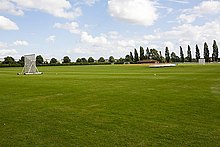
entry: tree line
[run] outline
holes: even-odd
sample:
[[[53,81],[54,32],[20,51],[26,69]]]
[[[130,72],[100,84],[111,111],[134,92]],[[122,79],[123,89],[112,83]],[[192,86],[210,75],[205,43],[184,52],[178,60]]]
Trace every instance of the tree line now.
[[[204,46],[204,52],[203,57],[200,53],[200,50],[197,44],[196,43],[195,50],[195,58],[192,57],[192,51],[190,45],[188,45],[187,50],[187,54],[185,57],[182,46],[180,46],[180,53],[179,57],[175,52],[170,52],[168,47],[165,47],[165,55],[163,56],[161,52],[153,48],[154,49],[150,49],[147,47],[146,51],[144,50],[142,46],[140,46],[140,50],[139,55],[136,47],[134,50],[134,56],[132,52],[130,52],[130,54],[125,56],[125,60],[130,62],[137,63],[139,62],[137,61],[149,60],[153,60],[157,61],[161,63],[180,62],[198,62],[199,59],[204,58],[205,60],[205,62],[217,62],[219,61],[218,54],[218,47],[216,42],[214,39],[212,47],[213,51],[211,57],[210,56],[210,52],[208,46],[208,45],[205,41]]]
[[[213,62],[217,62],[219,61],[218,54],[218,47],[216,42],[214,39],[212,47],[213,49],[212,55],[210,58],[210,53],[207,42],[204,43],[204,52],[203,57],[201,56],[200,51],[200,50],[197,44],[196,43],[195,50],[195,58],[192,58],[192,53],[190,45],[188,45],[187,54],[186,56],[184,55],[182,47],[180,45],[180,53],[179,57],[175,52],[170,52],[168,47],[165,47],[165,55],[163,56],[161,51],[159,51],[156,49],[150,49],[147,47],[146,51],[141,45],[140,48],[139,54],[136,48],[134,49],[134,53],[131,52],[123,58],[120,58],[116,60],[113,56],[111,56],[107,59],[103,58],[105,57],[101,57],[97,60],[96,60],[92,57],[87,58],[89,59],[83,58],[79,58],[74,62],[71,61],[70,57],[66,56],[63,57],[62,61],[62,65],[77,65],[104,64],[111,64],[113,63],[118,64],[122,64],[127,62],[135,64],[139,61],[148,60],[153,60],[157,61],[161,63],[180,62],[198,62],[199,59],[204,57],[205,61],[208,62],[212,61]],[[15,58],[8,56],[6,57],[5,57],[3,62],[0,62],[0,66],[23,66],[24,64],[24,59],[23,55],[16,63]],[[61,65],[61,63],[55,58],[51,58],[48,64],[48,61],[44,61],[44,59],[42,55],[38,55],[37,57],[36,55],[36,64],[39,65]]]

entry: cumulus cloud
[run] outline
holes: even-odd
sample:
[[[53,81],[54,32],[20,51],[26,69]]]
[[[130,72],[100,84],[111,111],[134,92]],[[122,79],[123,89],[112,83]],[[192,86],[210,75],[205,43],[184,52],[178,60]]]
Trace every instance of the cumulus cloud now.
[[[48,42],[50,42],[54,43],[55,41],[56,36],[52,35],[46,38],[47,43]]]
[[[182,4],[188,4],[190,2],[187,0],[168,0],[168,1]]]
[[[164,44],[165,47],[167,47],[172,50],[174,49],[174,44],[173,43],[169,41],[165,41]]]
[[[135,47],[136,43],[134,40],[120,40],[117,42],[118,46],[123,47]]]
[[[10,56],[17,54],[17,51],[15,49],[11,49],[10,46],[9,44],[8,46],[8,44],[4,42],[0,42],[0,56],[7,56],[5,55]]]
[[[94,5],[97,1],[100,1],[98,0],[84,0],[85,3],[90,6]]]
[[[28,46],[30,44],[26,41],[20,40],[18,40],[13,43],[13,44],[17,46]]]
[[[220,14],[220,1],[214,0],[209,0],[205,1],[202,1],[199,5],[194,7],[191,9],[187,9],[183,10],[182,14],[178,17],[178,21],[179,20],[181,21],[179,22],[190,23],[194,22],[197,18],[202,17],[205,15],[212,14],[212,15],[215,14]]]
[[[144,35],[143,39],[144,37],[144,39],[149,41],[159,39],[162,37],[159,35]]]
[[[124,1],[114,0],[109,0],[108,2],[108,6],[109,12],[111,16],[123,21],[134,24],[142,25],[147,26],[153,25],[153,24],[158,18],[157,10],[155,6],[155,2],[154,2],[150,0],[128,0]]]
[[[81,41],[92,45],[95,46],[100,46],[108,44],[108,43],[107,39],[103,36],[94,37],[86,32],[82,32],[81,37]]]
[[[77,22],[72,22],[70,23],[64,23],[66,24],[56,23],[54,24],[54,28],[63,29],[67,30],[72,33],[76,34],[80,34],[79,26]]]
[[[0,49],[4,49],[9,47],[8,46],[7,43],[1,42],[0,43]]]
[[[6,56],[13,55],[17,54],[17,51],[14,49],[0,49],[0,55],[3,56],[8,55]]]
[[[17,25],[15,24],[17,23],[15,23],[9,19],[3,16],[0,16],[0,29],[5,30],[18,30],[19,29]]]
[[[205,23],[204,25],[200,25],[184,24],[171,28],[171,30],[163,32],[157,32],[153,35],[148,35],[143,38],[150,42],[148,43],[151,44],[157,44],[160,50],[164,50],[164,46],[168,46],[171,52],[173,51],[177,53],[179,53],[179,46],[182,46],[183,48],[187,48],[187,44],[191,46],[193,51],[192,52],[194,55],[194,47],[197,43],[200,47],[203,47],[203,43],[206,42],[211,45],[213,40],[218,40],[219,37],[220,39],[220,31],[219,33],[220,27],[220,23],[219,18],[215,20],[210,22]],[[201,55],[203,50],[201,48]],[[183,50],[186,51],[186,50],[187,49]]]
[[[24,12],[15,6],[15,4],[9,1],[4,0],[0,0],[0,12],[4,12],[15,15],[20,16],[24,15]]]
[[[107,36],[111,39],[117,39],[121,37],[119,33],[116,31],[111,31],[107,33]]]
[[[71,3],[67,0],[46,0],[48,1],[42,0],[7,0],[9,1],[0,0],[1,4],[0,5],[0,11],[6,12],[9,13],[16,15],[22,15],[25,13],[22,11],[33,9],[48,13],[56,17],[59,17],[69,19],[74,19],[79,16],[81,16],[82,12],[80,8],[79,7],[75,8],[72,7]]]

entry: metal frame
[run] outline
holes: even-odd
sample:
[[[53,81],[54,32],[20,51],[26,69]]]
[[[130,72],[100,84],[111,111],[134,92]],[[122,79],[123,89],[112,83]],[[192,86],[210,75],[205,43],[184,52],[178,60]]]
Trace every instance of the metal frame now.
[[[42,72],[39,72],[38,68],[36,66],[36,61],[35,54],[31,54],[29,55],[24,55],[24,61],[25,63],[21,73],[17,73],[20,75],[21,74],[27,75],[38,74],[42,74]]]

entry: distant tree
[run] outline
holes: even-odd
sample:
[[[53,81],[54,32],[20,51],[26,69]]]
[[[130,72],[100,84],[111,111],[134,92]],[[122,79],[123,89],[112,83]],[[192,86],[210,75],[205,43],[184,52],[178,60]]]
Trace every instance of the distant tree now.
[[[145,58],[148,60],[150,59],[150,52],[148,47],[147,46]]]
[[[51,57],[50,64],[57,64],[58,62],[56,58],[52,58]]]
[[[98,60],[99,63],[104,62],[105,62],[105,59],[102,57],[101,56]]]
[[[95,60],[91,57],[89,57],[88,60],[89,63],[93,63]]]
[[[218,47],[216,41],[214,39],[213,46],[213,52],[212,57],[214,62],[217,61],[218,61]]]
[[[139,62],[139,58],[138,53],[136,49],[134,49],[134,61],[136,64],[138,60]]]
[[[180,47],[180,62],[184,62],[184,56],[183,51],[181,45]]]
[[[163,61],[163,57],[161,51],[159,51],[159,57],[160,55],[159,62],[162,63]]]
[[[165,50],[165,58],[167,63],[171,62],[170,61],[170,56],[168,47],[166,47]]]
[[[81,58],[81,62],[85,63],[88,62],[86,58]]]
[[[209,51],[207,43],[205,41],[204,46],[204,56],[205,62],[209,62]]]
[[[134,58],[132,52],[130,52],[130,57],[131,61],[134,61]]]
[[[81,58],[77,58],[76,62],[79,63],[81,63]]]
[[[114,57],[112,56],[109,57],[109,62],[112,63],[116,62],[115,61]]]
[[[44,62],[43,57],[41,55],[37,55],[39,56],[36,56],[36,64],[39,65],[43,64]]]
[[[171,54],[171,62],[178,62],[178,57],[173,51]]]
[[[145,56],[144,55],[144,50],[142,46],[140,46],[140,60],[144,60]]]
[[[160,60],[160,56],[157,50],[155,49],[150,49],[151,59],[159,61]]]
[[[13,57],[8,56],[6,57],[5,57],[3,62],[1,63],[6,64],[15,64],[15,61]]]
[[[125,61],[125,59],[121,57],[121,59],[120,57],[117,61],[117,63],[124,63]]]
[[[67,56],[66,55],[63,59],[63,63],[70,63],[71,61],[71,59]]]
[[[131,58],[130,55],[126,55],[125,58],[125,62],[131,62]]]
[[[192,58],[191,49],[189,45],[188,44],[187,56],[187,60],[188,62],[192,62]]]
[[[19,58],[18,64],[19,64],[23,66],[24,64],[24,56],[22,56],[20,60]]]
[[[200,51],[198,45],[196,43],[196,61],[198,62],[200,58]]]

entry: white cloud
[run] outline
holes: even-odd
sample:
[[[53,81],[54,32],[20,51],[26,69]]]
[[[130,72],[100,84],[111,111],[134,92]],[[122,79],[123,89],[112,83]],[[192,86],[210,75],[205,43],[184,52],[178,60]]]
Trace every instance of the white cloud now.
[[[191,23],[195,21],[197,17],[201,17],[200,16],[199,14],[182,14],[177,18],[182,22],[187,23]]]
[[[151,42],[148,44],[157,44],[159,48],[156,48],[163,51],[164,51],[165,46],[169,46],[170,52],[175,51],[178,55],[179,51],[179,46],[182,46],[185,52],[186,52],[187,45],[191,46],[192,51],[193,55],[195,52],[194,48],[197,43],[200,47],[203,47],[204,42],[207,42],[211,48],[213,39],[214,40],[218,40],[219,37],[220,39],[220,23],[219,18],[213,21],[209,22],[208,22],[203,25],[199,25],[185,24],[175,27],[171,28],[171,30],[163,32],[157,32],[153,35],[149,35],[144,37],[144,39],[149,39],[147,40]],[[200,50],[202,56],[203,49],[201,48]],[[160,36],[160,38],[157,37]]]
[[[97,1],[100,1],[98,0],[84,0],[85,3],[90,6],[94,5]]]
[[[187,0],[169,0],[167,1],[174,2],[182,4],[188,4],[190,2]]]
[[[189,23],[191,23],[195,21],[198,17],[202,17],[209,14],[213,15],[214,14],[220,14],[220,1],[214,0],[208,0],[206,1],[202,1],[199,5],[194,7],[191,9],[187,9],[183,10],[183,12],[178,18],[179,21],[180,19],[180,22]]]
[[[7,30],[18,30],[19,29],[17,25],[15,24],[17,23],[15,23],[9,19],[3,16],[0,16],[0,29]]]
[[[17,54],[17,51],[15,49],[11,49],[10,46],[12,45],[8,45],[8,44],[4,42],[0,42],[0,56],[11,56]]]
[[[153,40],[160,39],[162,37],[159,35],[145,35],[143,38],[146,40],[150,41]]]
[[[13,44],[17,46],[28,46],[30,44],[26,41],[20,40],[18,40],[13,43]]]
[[[134,40],[121,40],[116,43],[121,47],[135,47],[136,43]]]
[[[63,24],[57,23],[54,24],[54,28],[63,29],[67,30],[72,33],[76,34],[80,34],[80,31],[78,27],[79,27],[78,23],[76,22],[70,22],[72,23],[67,23]]]
[[[165,43],[164,41],[164,46],[169,48],[169,50],[173,50],[174,48],[174,44],[172,42],[168,41],[166,41]]]
[[[5,56],[8,55],[6,56],[13,55],[17,54],[17,51],[14,49],[0,49],[0,54],[1,56]]]
[[[0,4],[0,11],[7,12],[16,15],[22,15],[25,13],[22,11],[33,9],[48,13],[56,17],[59,17],[69,19],[74,19],[77,17],[82,15],[82,13],[81,8],[78,7],[73,9],[71,3],[67,0],[27,0],[10,0],[6,1],[2,0],[0,2],[2,1],[4,2]]]
[[[157,10],[155,6],[155,2],[154,2],[150,0],[125,0],[127,1],[120,0],[122,1],[116,0],[109,0],[108,2],[108,6],[109,12],[111,16],[123,21],[128,22],[134,24],[142,25],[147,26],[153,25],[153,24],[158,18]]]
[[[15,4],[5,0],[0,0],[0,12],[4,12],[15,15],[20,16],[24,15],[24,12],[16,7]]]
[[[116,31],[111,31],[109,32],[108,32],[106,36],[107,36],[111,39],[117,39],[121,37],[119,33]]]
[[[0,49],[4,49],[9,47],[8,46],[6,43],[2,42],[0,42]]]
[[[98,46],[107,45],[108,43],[107,39],[103,36],[94,37],[86,32],[82,32],[81,36],[81,40],[82,42],[90,44],[94,46]]]
[[[54,43],[55,41],[56,36],[52,35],[47,38],[46,39],[47,42],[51,42]]]

